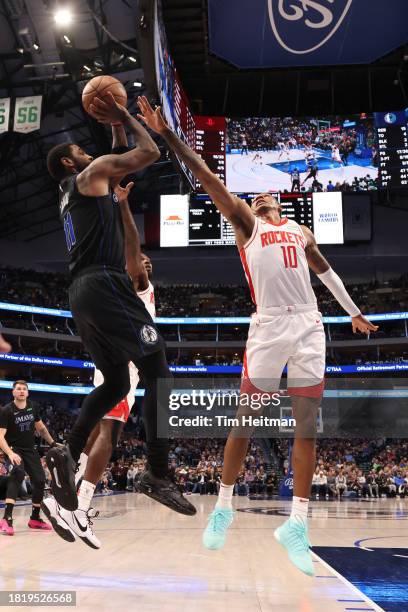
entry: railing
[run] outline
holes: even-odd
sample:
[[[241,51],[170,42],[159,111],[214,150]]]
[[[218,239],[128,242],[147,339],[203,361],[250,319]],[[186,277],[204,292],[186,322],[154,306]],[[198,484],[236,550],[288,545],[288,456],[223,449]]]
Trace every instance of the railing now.
[[[250,317],[156,317],[155,322],[160,325],[230,325],[249,324]],[[9,303],[5,302],[0,302],[0,310],[5,310],[15,312],[26,313],[67,318],[72,318],[72,313],[68,310],[64,310],[33,306]],[[408,320],[408,312],[394,313],[372,314],[365,315],[369,320],[374,321]],[[345,324],[350,323],[351,319],[349,316],[323,316],[323,322],[327,324]]]
[[[5,354],[0,354],[0,361],[19,363],[30,365],[43,365],[81,369],[91,369],[95,367],[93,362],[87,361],[47,356],[41,356],[11,353]],[[408,371],[408,362],[394,363],[376,363],[378,362],[353,365],[326,365],[326,373],[331,374],[344,374],[359,373],[382,372],[399,372]],[[240,375],[242,371],[242,365],[170,365],[170,369],[173,373],[180,374],[235,374]]]

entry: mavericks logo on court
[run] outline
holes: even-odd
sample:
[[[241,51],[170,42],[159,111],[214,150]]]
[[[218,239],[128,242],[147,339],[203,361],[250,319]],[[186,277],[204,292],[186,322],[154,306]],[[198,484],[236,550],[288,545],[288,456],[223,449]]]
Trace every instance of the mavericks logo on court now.
[[[273,33],[277,41],[283,49],[293,54],[303,54],[312,53],[324,45],[333,37],[344,21],[354,0],[268,0],[269,17]]]
[[[144,325],[141,330],[140,334],[142,341],[146,344],[154,344],[157,342],[158,338],[158,334],[155,328],[150,325]]]

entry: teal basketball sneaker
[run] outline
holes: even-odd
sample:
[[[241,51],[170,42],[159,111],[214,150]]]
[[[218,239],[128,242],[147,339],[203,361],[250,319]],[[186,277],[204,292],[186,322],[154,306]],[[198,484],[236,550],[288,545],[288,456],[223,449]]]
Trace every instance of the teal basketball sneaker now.
[[[207,526],[203,534],[203,544],[205,548],[215,550],[221,549],[225,543],[227,531],[233,520],[234,514],[233,510],[229,509],[221,508],[216,507],[209,517]]]
[[[310,552],[310,544],[307,533],[307,527],[301,522],[289,518],[286,522],[275,530],[274,535],[275,539],[287,550],[290,561],[302,572],[310,576],[314,576],[314,570],[312,558]]]

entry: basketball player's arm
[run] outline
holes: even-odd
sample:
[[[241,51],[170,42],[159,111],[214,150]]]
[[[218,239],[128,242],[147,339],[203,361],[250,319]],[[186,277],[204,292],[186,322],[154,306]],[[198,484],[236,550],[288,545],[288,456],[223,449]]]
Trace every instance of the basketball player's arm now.
[[[255,218],[249,207],[244,201],[230,193],[222,182],[208,167],[204,160],[170,130],[162,117],[159,107],[154,112],[146,97],[142,96],[137,100],[141,112],[138,116],[154,131],[162,136],[168,145],[187,166],[193,174],[201,183],[205,191],[211,198],[218,209],[245,238],[250,238],[255,222]]]
[[[40,420],[35,422],[35,427],[36,431],[50,446],[54,444],[55,442],[53,438],[50,434],[46,426],[42,420]]]
[[[360,331],[367,334],[371,331],[377,331],[379,327],[374,325],[362,315],[360,310],[353,301],[339,276],[333,270],[328,262],[321,253],[319,249],[314,236],[310,229],[305,226],[301,226],[304,234],[307,240],[307,244],[305,250],[308,265],[321,281],[329,290],[337,301],[347,313],[351,316],[353,332]]]
[[[11,346],[4,338],[0,333],[0,353],[7,353],[11,351]]]
[[[19,455],[12,450],[5,439],[6,431],[7,433],[7,428],[3,427],[0,427],[0,449],[7,455],[10,460],[12,464],[17,464],[18,466],[21,462],[21,459]]]
[[[114,150],[128,148],[128,141],[126,132],[124,127],[122,123],[111,123],[112,133],[112,152],[118,154],[119,151]]]
[[[125,251],[126,269],[132,280],[134,286],[135,292],[147,289],[149,282],[148,275],[142,260],[141,252],[140,237],[139,232],[130,209],[127,196],[134,183],[130,183],[125,189],[119,186],[115,186],[115,192],[118,198],[120,207],[122,221],[124,229],[125,243]]]
[[[115,184],[129,174],[139,171],[155,162],[160,156],[160,152],[156,144],[142,125],[130,115],[126,108],[116,103],[112,95],[108,103],[95,98],[92,107],[92,115],[99,121],[103,123],[120,122],[132,132],[137,146],[126,153],[115,155],[104,155],[92,161],[90,165],[78,175],[77,181],[80,192],[84,195],[92,196],[105,195],[110,184]]]

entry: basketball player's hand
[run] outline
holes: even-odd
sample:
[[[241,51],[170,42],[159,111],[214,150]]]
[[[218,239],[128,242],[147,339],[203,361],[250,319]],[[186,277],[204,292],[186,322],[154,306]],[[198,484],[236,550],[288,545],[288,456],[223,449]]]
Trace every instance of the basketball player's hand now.
[[[378,330],[378,326],[374,325],[361,314],[355,317],[352,317],[352,325],[353,333],[360,332],[364,333],[368,335],[372,331],[374,332]]]
[[[121,187],[120,184],[115,185],[114,190],[115,193],[118,199],[119,204],[120,204],[126,201],[130,192],[134,185],[134,182],[129,182],[125,187]]]
[[[146,125],[156,133],[160,134],[167,130],[168,128],[165,122],[161,113],[161,109],[162,108],[158,107],[154,110],[145,96],[140,96],[137,102],[141,113],[137,115],[139,119],[143,120]]]
[[[7,353],[11,351],[11,345],[5,340],[1,334],[0,335],[0,353]]]
[[[113,122],[124,122],[129,114],[125,107],[117,103],[111,92],[108,93],[103,100],[97,97],[94,97],[93,102],[89,107],[90,114],[99,122],[105,124],[109,124]]]
[[[14,465],[20,465],[22,460],[21,461],[21,457],[16,453],[12,452],[8,455],[10,462]]]

